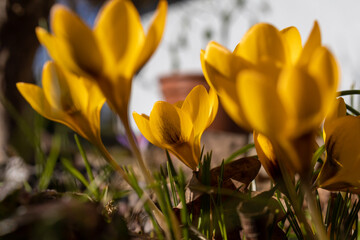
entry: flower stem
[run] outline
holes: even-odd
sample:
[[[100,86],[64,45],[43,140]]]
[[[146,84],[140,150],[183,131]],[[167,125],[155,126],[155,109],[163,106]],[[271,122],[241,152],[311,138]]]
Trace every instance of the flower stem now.
[[[130,127],[129,121],[127,118],[126,123],[124,120],[123,122],[127,138],[129,142],[131,149],[135,156],[135,157],[137,160],[138,165],[145,179],[149,184],[153,184],[154,183],[154,179],[152,175],[150,173],[143,159],[137,144],[133,135],[133,133]]]
[[[300,226],[303,225],[305,229],[301,228],[302,232],[304,230],[306,231],[302,233],[309,239],[315,239],[315,237],[309,224],[305,216],[297,199],[298,199],[296,192],[295,187],[291,178],[290,177],[284,164],[281,160],[279,163],[280,168],[283,178],[284,184],[286,188],[288,195],[289,199],[298,219],[300,223]]]
[[[137,160],[140,169],[145,179],[149,184],[154,189],[157,196],[160,196],[162,193],[156,186],[155,180],[149,171],[143,159],[135,139],[129,123],[128,117],[125,121],[122,121],[125,129],[126,135],[132,150]],[[171,236],[170,233],[169,228],[166,224],[166,220],[164,215],[154,203],[153,201],[148,198],[147,201],[152,210],[154,215],[160,226],[166,233],[167,236]],[[180,239],[180,231],[178,227],[177,219],[172,211],[170,211],[169,216],[171,220],[173,230],[175,234],[175,239]],[[161,201],[161,197],[158,197],[158,201]]]
[[[310,186],[309,185],[310,181],[308,181],[302,186],[304,190],[306,199],[308,204],[311,217],[313,224],[314,224],[317,231],[318,239],[323,240],[329,239],[327,237],[325,228],[322,220],[321,213],[318,208],[317,204]]]

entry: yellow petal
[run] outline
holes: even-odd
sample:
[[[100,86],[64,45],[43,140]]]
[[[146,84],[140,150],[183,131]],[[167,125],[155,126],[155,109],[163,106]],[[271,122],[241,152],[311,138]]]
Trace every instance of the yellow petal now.
[[[193,134],[193,125],[189,116],[180,109],[166,102],[158,101],[160,102],[156,102],[150,114],[149,120],[152,133],[157,142],[166,148],[186,142],[188,142],[192,138]]]
[[[282,30],[281,31],[281,35],[283,36],[285,45],[289,58],[289,59],[292,64],[296,63],[300,55],[302,50],[302,46],[301,37],[299,32],[297,28],[293,27],[289,27]]]
[[[338,86],[339,80],[339,72],[338,65],[334,57],[328,49],[324,47],[318,47],[312,56],[309,62],[308,69],[309,74],[317,81],[319,86],[323,89],[322,94],[324,101],[329,102],[336,98],[336,91]]]
[[[200,85],[194,87],[191,91],[187,96],[182,105],[181,109],[189,115],[192,121],[194,128],[194,135],[197,136],[202,134],[206,128],[208,123],[208,120],[211,114],[211,107],[207,91],[204,86]]]
[[[194,148],[191,143],[185,142],[172,147],[169,147],[168,150],[172,153],[180,160],[186,165],[194,171],[197,167],[199,163],[200,153],[200,148]]]
[[[58,63],[58,64],[67,68],[72,71],[79,73],[83,75],[88,75],[88,73],[84,72],[76,62],[76,59],[74,59],[68,49],[66,42],[61,39],[57,38],[49,33],[41,27],[37,27],[36,29],[36,33],[37,37],[42,45],[44,45],[52,59]]]
[[[225,110],[236,123],[246,129],[251,129],[242,109],[238,101],[238,94],[236,90],[235,81],[237,73],[250,65],[245,61],[231,54],[231,52],[215,42],[212,42],[208,44],[206,51],[201,51],[200,55],[202,67],[205,78],[212,89],[214,89],[219,96]]]
[[[68,83],[64,74],[53,62],[48,62],[44,65],[43,70],[42,81],[45,97],[52,107],[60,111],[68,112],[69,113],[77,111],[74,105]]]
[[[264,23],[260,23],[253,26],[244,36],[234,51],[234,55],[235,54],[254,64],[258,64],[261,62],[270,60],[276,63],[283,63],[286,61],[284,45],[282,37],[278,29],[273,26],[269,24]]]
[[[317,48],[321,46],[321,35],[319,26],[317,21],[315,21],[314,24],[313,28],[310,34],[306,43],[305,44],[298,63],[300,65],[307,65],[312,55],[316,49]]]
[[[237,56],[232,53],[227,49],[221,45],[213,41],[207,45],[204,56],[204,62],[214,68],[215,68],[218,73],[229,81],[233,81],[239,71],[240,71],[251,66],[247,61]],[[214,86],[217,90],[220,86],[210,79],[210,82],[216,84],[217,88]]]
[[[131,91],[132,79],[128,79],[121,76],[117,77],[114,82],[108,79],[101,79],[97,82],[100,88],[107,100],[109,107],[118,114],[122,121],[128,121],[128,107]]]
[[[72,71],[76,71],[79,69],[70,69],[74,67],[72,62],[66,62],[69,58],[73,60],[81,70],[95,77],[99,76],[102,72],[102,67],[103,60],[101,55],[95,38],[90,28],[76,15],[61,5],[55,5],[51,11],[51,21],[52,27],[57,43],[57,53],[59,58],[63,58],[63,63]]]
[[[43,91],[39,86],[33,84],[25,83],[20,82],[16,84],[17,88],[21,94],[34,110],[44,117],[49,119],[55,121],[65,124],[65,122],[61,119],[66,119],[66,117],[64,113],[63,112],[53,108],[51,106],[47,100]]]
[[[173,105],[179,108],[181,108],[183,104],[184,100],[179,100],[181,101],[178,101],[174,104]]]
[[[326,137],[328,130],[329,132],[328,125],[332,122],[337,119],[341,117],[345,117],[346,115],[346,105],[343,98],[339,97],[341,98],[336,99],[335,103],[334,103],[333,107],[329,112],[329,113],[326,117],[324,123],[323,136],[325,143],[326,141]]]
[[[301,135],[313,130],[320,125],[323,118],[320,111],[323,103],[320,94],[320,90],[315,80],[305,72],[295,67],[291,67],[289,68],[283,69],[279,80],[278,87],[279,97],[281,100],[288,118],[287,119],[289,126],[287,134],[297,138]]]
[[[239,94],[239,99],[243,108],[244,113],[253,129],[267,136],[275,136],[283,134],[283,131],[285,127],[285,114],[284,109],[277,94],[276,85],[265,76],[255,71],[247,70],[241,72],[238,76],[237,81],[237,85],[236,87]]]
[[[145,36],[141,23],[140,17],[135,7],[131,1],[115,0],[107,3],[101,10],[98,15],[94,31],[98,41],[100,49],[105,59],[107,65],[105,70],[107,75],[110,76],[114,74],[120,74],[126,78],[131,78],[136,70],[137,59],[144,44]]]
[[[166,19],[167,9],[168,5],[166,0],[160,0],[155,14],[150,26],[150,27],[146,36],[145,43],[139,57],[137,61],[137,64],[136,71],[140,69],[148,60],[154,52],[159,44],[161,40],[164,31]]]
[[[268,138],[261,134],[255,131],[254,130],[253,135],[254,141],[257,154],[260,161],[266,171],[271,178],[276,181],[279,178],[281,178],[281,172],[279,167],[278,160],[275,154],[275,151],[272,144]]]
[[[212,121],[213,122],[217,115],[218,109],[219,104],[218,97],[214,89],[212,88],[210,88],[209,93],[209,100],[211,105],[212,105],[211,109],[211,113],[208,122],[207,127],[211,125]]]
[[[163,147],[155,138],[152,133],[152,129],[150,127],[149,122],[149,118],[147,115],[143,114],[141,115],[135,112],[133,112],[133,117],[137,126],[142,134],[148,141],[157,146],[162,148]]]
[[[360,188],[360,175],[357,173],[360,166],[360,149],[358,146],[360,139],[360,117],[346,116],[336,119],[329,124],[327,133],[328,137],[327,141],[326,141],[327,159],[320,173],[319,179],[322,180],[319,182],[321,187],[327,188],[327,186],[334,188],[334,186],[343,186],[344,192],[352,186],[353,187]],[[332,171],[332,174],[327,174]]]

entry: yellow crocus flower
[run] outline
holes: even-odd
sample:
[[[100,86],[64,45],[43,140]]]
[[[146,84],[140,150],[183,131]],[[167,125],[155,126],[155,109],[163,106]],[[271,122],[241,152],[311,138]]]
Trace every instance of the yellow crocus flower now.
[[[142,26],[139,14],[133,4],[130,0],[111,0],[100,11],[97,17],[94,29],[90,29],[75,13],[60,5],[55,5],[51,10],[51,24],[52,34],[39,27],[35,30],[39,40],[47,49],[52,58],[61,66],[70,71],[82,76],[86,76],[97,81],[110,107],[118,114],[125,125],[128,125],[128,106],[131,90],[132,79],[134,75],[146,62],[154,52],[160,42],[165,25],[165,21],[167,9],[167,2],[164,0],[159,1],[158,7],[147,33],[145,34]]]
[[[196,170],[200,159],[201,146],[200,145],[201,137],[206,128],[212,123],[216,115],[218,108],[218,101],[216,93],[212,90],[208,91],[200,84],[190,92],[184,101],[173,104],[161,101],[156,102],[149,116],[144,114],[140,115],[134,112],[133,116],[138,127],[142,134],[153,144],[161,148],[167,149],[191,169]]]
[[[17,87],[21,94],[32,107],[36,111],[45,118],[58,122],[67,126],[98,147],[102,143],[100,135],[100,112],[102,107],[105,102],[105,98],[96,83],[88,79],[83,78],[62,70],[58,65],[53,62],[48,62],[43,66],[42,81],[43,88],[36,85],[28,83],[17,83]]]
[[[356,193],[360,193],[360,176],[358,171],[360,168],[360,153],[359,149],[360,137],[360,117],[346,115],[346,106],[343,99],[339,98],[333,112],[327,116],[324,125],[324,137],[327,156],[326,155],[326,160],[321,170],[316,183],[322,188],[335,191],[348,191]]]
[[[264,23],[257,24],[248,31],[233,52],[215,42],[210,42],[205,51],[201,50],[201,59],[203,71],[207,81],[217,92],[226,111],[239,125],[262,134],[270,139],[279,143],[288,153],[292,161],[292,168],[299,172],[310,165],[307,160],[295,159],[294,153],[299,152],[293,143],[309,135],[319,127],[329,109],[334,101],[339,80],[338,67],[336,61],[330,51],[321,44],[321,38],[319,26],[316,21],[307,42],[302,46],[300,34],[295,27],[290,27],[280,31],[272,25]],[[305,167],[302,161],[307,162]]]

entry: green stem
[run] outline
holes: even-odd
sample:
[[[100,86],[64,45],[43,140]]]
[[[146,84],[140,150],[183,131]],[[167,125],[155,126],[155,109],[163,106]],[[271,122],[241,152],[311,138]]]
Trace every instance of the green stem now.
[[[122,121],[124,125],[126,135],[128,140],[131,147],[131,149],[135,156],[137,160],[138,165],[144,177],[149,184],[153,184],[154,182],[155,181],[153,177],[150,173],[143,159],[139,149],[132,132],[130,126],[129,121],[127,118],[126,121]]]
[[[347,90],[343,91],[339,91],[338,94],[340,96],[352,95],[356,94],[360,94],[360,90]]]
[[[347,109],[354,114],[358,116],[360,115],[360,112],[355,109],[349,105],[347,104],[345,104]]]
[[[303,186],[302,186],[304,190],[306,199],[308,204],[311,217],[312,221],[315,226],[318,238],[318,239],[322,240],[326,240],[328,239],[327,237],[325,228],[320,214],[322,214],[319,210],[315,199],[310,186],[308,185],[310,184],[303,184]],[[311,181],[308,181],[304,183],[308,183]]]
[[[309,236],[309,239],[315,239],[314,235],[308,222],[304,214],[298,201],[298,199],[293,181],[290,177],[286,168],[283,162],[282,161],[278,161],[283,178],[283,181],[287,191],[289,199],[290,202],[293,207],[297,217],[300,223],[300,226],[304,226],[306,232],[303,232],[304,236]],[[301,228],[302,232],[304,229],[302,228]]]

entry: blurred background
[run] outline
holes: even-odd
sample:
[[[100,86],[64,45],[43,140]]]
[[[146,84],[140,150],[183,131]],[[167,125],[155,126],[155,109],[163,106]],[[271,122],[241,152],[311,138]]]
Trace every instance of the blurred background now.
[[[200,61],[200,50],[205,49],[208,42],[214,40],[233,50],[244,34],[253,24],[260,22],[268,22],[280,29],[290,26],[296,26],[300,32],[304,44],[315,20],[319,21],[323,43],[330,48],[337,58],[341,69],[342,80],[340,89],[358,88],[360,75],[360,13],[360,3],[355,0],[342,1],[310,0],[297,1],[277,0],[169,0],[169,8],[165,32],[161,43],[154,55],[134,79],[130,110],[135,112],[149,114],[154,103],[165,98],[169,101],[175,101],[179,98],[184,97],[194,84],[203,83]],[[0,104],[0,147],[1,163],[7,155],[18,154],[26,159],[34,156],[34,148],[24,133],[29,130],[22,123],[27,123],[31,130],[33,122],[40,121],[34,112],[18,93],[15,87],[16,81],[41,83],[41,74],[43,63],[49,59],[46,50],[39,45],[33,29],[38,25],[48,28],[48,17],[51,6],[56,3],[64,4],[77,13],[92,27],[97,13],[104,1],[99,0],[4,0],[0,2],[0,73],[2,106]],[[226,152],[248,142],[248,134],[239,129],[233,129],[233,124],[228,118],[223,126],[215,122],[213,127],[228,134],[225,138],[236,135],[229,142]],[[105,107],[102,112],[102,126],[104,139],[116,139],[121,133],[121,129],[114,115]],[[133,0],[139,11],[146,31],[157,4],[155,0]],[[46,130],[51,133],[55,131],[53,124],[45,122]],[[133,122],[134,131],[138,132]],[[182,89],[178,94],[176,88]]]

